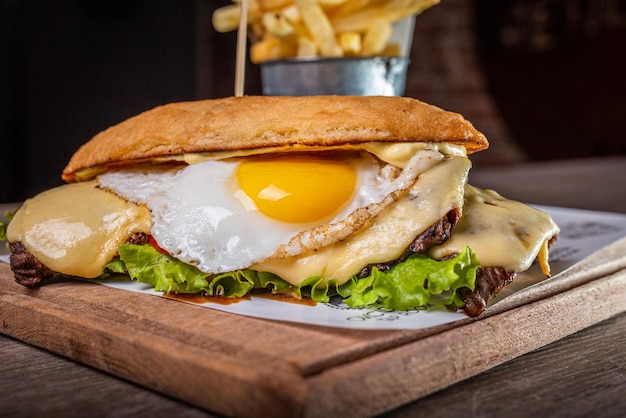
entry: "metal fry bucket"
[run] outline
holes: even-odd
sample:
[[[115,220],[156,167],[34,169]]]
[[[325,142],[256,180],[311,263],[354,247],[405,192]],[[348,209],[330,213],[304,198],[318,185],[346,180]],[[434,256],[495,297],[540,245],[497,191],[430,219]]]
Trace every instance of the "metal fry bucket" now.
[[[402,96],[405,90],[407,70],[410,59],[403,57],[369,57],[365,58],[304,58],[265,62],[261,64],[261,73],[263,94],[271,96],[284,95],[293,96],[316,95],[362,95]]]

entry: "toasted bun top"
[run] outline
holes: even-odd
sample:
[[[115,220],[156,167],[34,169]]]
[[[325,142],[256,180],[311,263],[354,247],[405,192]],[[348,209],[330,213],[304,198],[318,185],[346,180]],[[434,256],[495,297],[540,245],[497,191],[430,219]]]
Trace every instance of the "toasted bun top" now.
[[[288,148],[294,145],[307,146],[334,146],[351,145],[366,142],[446,142],[464,146],[469,154],[488,147],[487,139],[459,114],[447,111],[411,98],[393,97],[349,96],[273,97],[269,96],[245,96],[168,104],[154,108],[113,126],[98,134],[75,153],[62,173],[63,180],[71,182],[81,179],[80,171],[105,169],[109,167],[151,161],[183,154],[245,150],[268,148]]]

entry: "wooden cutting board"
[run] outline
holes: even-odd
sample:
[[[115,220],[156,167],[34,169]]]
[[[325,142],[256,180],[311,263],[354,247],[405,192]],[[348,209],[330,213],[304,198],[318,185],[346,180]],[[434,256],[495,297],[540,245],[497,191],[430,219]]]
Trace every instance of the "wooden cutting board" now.
[[[0,262],[0,332],[214,412],[232,416],[254,416],[355,417],[376,415],[422,397],[585,328],[626,310],[626,239],[607,247],[560,278],[509,298],[489,309],[482,318],[422,331],[371,331],[328,328],[244,317],[163,298],[126,291],[86,282],[61,279],[37,289],[28,289],[15,283],[8,265]]]

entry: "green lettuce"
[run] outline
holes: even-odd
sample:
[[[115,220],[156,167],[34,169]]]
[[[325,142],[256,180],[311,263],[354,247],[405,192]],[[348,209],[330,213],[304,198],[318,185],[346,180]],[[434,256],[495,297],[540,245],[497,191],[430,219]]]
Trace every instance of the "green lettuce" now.
[[[0,220],[0,242],[3,241],[7,241],[5,244],[8,250],[9,244],[7,240],[7,231],[8,225],[17,211],[17,209],[16,209],[12,212],[7,210],[4,214],[5,219],[6,218],[7,222]]]
[[[213,275],[202,272],[195,267],[182,262],[158,251],[151,245],[122,244],[119,249],[119,257],[108,263],[106,267],[110,272],[127,274],[134,280],[151,285],[157,291],[169,293],[175,292],[188,294],[203,293],[210,295],[229,297],[243,297],[253,289],[269,289],[274,292],[286,291],[290,286],[287,282],[270,273],[251,270],[241,270]]]
[[[480,265],[474,253],[467,246],[462,253],[448,260],[438,261],[422,254],[414,254],[388,271],[381,271],[374,267],[370,276],[360,279],[354,277],[339,290],[344,298],[344,303],[351,307],[363,307],[381,303],[384,308],[392,310],[407,310],[429,304],[440,305],[455,308],[464,307],[464,303],[457,291],[464,287],[474,290],[475,284],[476,272]]]
[[[332,296],[339,295],[348,306],[356,308],[376,305],[392,310],[406,310],[431,304],[457,308],[462,307],[464,303],[457,293],[460,288],[474,289],[476,273],[479,263],[472,251],[468,248],[453,258],[443,261],[437,261],[425,255],[414,254],[387,271],[381,271],[374,267],[370,275],[364,278],[353,277],[341,286],[334,280],[327,280],[316,276],[308,278],[298,286],[293,286],[275,274],[246,269],[218,274],[203,273],[196,268],[158,251],[150,245],[122,244],[119,249],[119,256],[106,265],[107,272],[127,274],[134,280],[149,284],[157,291],[169,293],[173,292],[192,294],[199,293],[227,297],[241,297],[256,289],[266,289],[274,293],[290,293],[297,297],[309,297],[317,302],[329,302]]]

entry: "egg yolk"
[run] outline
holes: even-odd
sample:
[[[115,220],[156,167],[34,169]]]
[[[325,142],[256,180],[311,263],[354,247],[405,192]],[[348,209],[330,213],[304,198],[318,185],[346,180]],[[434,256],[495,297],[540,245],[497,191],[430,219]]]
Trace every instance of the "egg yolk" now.
[[[309,223],[329,220],[343,208],[353,195],[357,179],[356,167],[346,159],[303,155],[268,158],[252,158],[244,160],[239,164],[236,174],[240,187],[255,204],[259,211],[271,218],[288,223]]]

